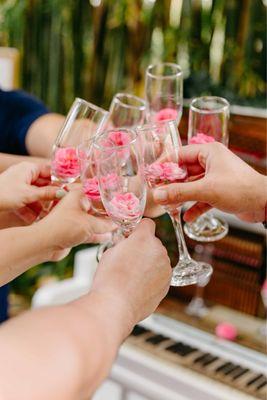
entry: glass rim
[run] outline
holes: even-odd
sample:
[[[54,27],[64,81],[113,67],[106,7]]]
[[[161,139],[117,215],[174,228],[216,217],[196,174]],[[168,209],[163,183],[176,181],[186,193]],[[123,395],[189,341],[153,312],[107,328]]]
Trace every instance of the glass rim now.
[[[201,96],[199,97],[193,98],[190,104],[190,110],[191,110],[198,113],[209,114],[215,114],[219,112],[222,112],[226,110],[230,110],[230,104],[225,98],[217,96]],[[202,109],[196,106],[194,103],[200,100],[206,102],[204,101],[209,101],[214,100],[222,103],[215,109],[209,109],[211,110],[206,109]]]
[[[160,126],[164,126],[173,125],[177,130],[179,132],[177,125],[175,120],[169,120],[165,121],[159,121],[155,123],[156,122],[151,123],[147,123],[136,127],[135,129],[138,131],[145,131],[160,127]]]
[[[73,105],[76,104],[82,104],[94,110],[95,111],[100,111],[104,114],[109,114],[109,112],[101,107],[96,105],[81,98],[77,97],[76,97],[73,103]]]
[[[96,148],[100,149],[107,151],[111,149],[116,150],[120,150],[127,147],[137,141],[138,136],[137,135],[137,131],[136,133],[135,129],[131,129],[122,127],[123,128],[109,129],[102,132],[93,139],[92,145]],[[126,132],[124,131],[131,132],[135,136],[130,142],[124,145],[113,145],[108,147],[100,145],[95,141],[99,139],[103,136],[109,133],[114,132],[120,132],[122,131]]]
[[[124,106],[123,107],[131,109],[137,109],[142,111],[144,110],[145,112],[146,108],[146,101],[143,99],[135,95],[127,93],[119,92],[114,95],[111,103],[110,110],[111,110],[113,103],[117,102],[118,103],[119,103]],[[132,98],[136,101],[142,104],[142,105],[139,106],[135,105],[127,104],[122,101],[121,97]]]
[[[181,66],[175,63],[165,62],[160,62],[162,63],[151,64],[147,67],[146,72],[146,76],[149,76],[150,78],[157,79],[169,79],[172,77],[176,77],[183,76],[183,72]],[[154,73],[151,72],[152,69],[159,66],[163,66],[170,67],[176,69],[176,72],[166,75],[162,75]]]

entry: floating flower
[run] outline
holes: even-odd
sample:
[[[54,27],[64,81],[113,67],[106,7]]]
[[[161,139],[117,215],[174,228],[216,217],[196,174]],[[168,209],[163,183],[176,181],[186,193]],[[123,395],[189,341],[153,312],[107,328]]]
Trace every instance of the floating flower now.
[[[165,108],[156,113],[155,118],[155,122],[167,121],[176,120],[178,116],[178,111],[172,108]]]
[[[104,189],[107,190],[115,191],[117,189],[119,182],[119,177],[118,175],[114,173],[110,173],[105,176],[101,177],[101,183]]]
[[[173,162],[169,162],[159,163],[156,162],[146,167],[145,172],[146,177],[150,184],[153,185],[180,181],[184,181],[187,176],[186,170],[178,166],[178,164]]]
[[[83,184],[83,190],[85,194],[89,200],[100,200],[99,184],[97,176],[92,178],[89,178],[84,181]]]
[[[122,219],[129,219],[136,218],[141,216],[140,204],[140,200],[136,197],[134,193],[130,192],[129,192],[122,194],[118,193],[114,196],[110,202],[111,209],[113,216]]]
[[[56,176],[60,178],[71,178],[71,177],[75,178],[79,176],[80,174],[80,164],[76,149],[73,147],[68,147],[64,148],[58,148],[55,153],[54,158],[52,162],[52,168]]]
[[[189,141],[189,144],[204,144],[208,143],[215,142],[215,138],[212,136],[207,135],[203,133],[199,132],[196,136],[191,137]]]

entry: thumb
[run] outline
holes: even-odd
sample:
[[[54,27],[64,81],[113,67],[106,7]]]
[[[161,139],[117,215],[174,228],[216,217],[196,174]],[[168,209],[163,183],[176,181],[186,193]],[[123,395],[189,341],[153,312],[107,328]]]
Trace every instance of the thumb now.
[[[153,192],[154,201],[159,204],[165,205],[182,203],[188,201],[196,201],[207,202],[207,190],[205,190],[205,178],[199,180],[191,182],[177,183],[164,186],[165,187],[158,188]]]
[[[134,231],[133,234],[143,234],[145,235],[150,234],[155,235],[155,231],[156,227],[155,223],[150,219],[148,218],[143,218]]]
[[[31,198],[32,202],[37,201],[46,201],[63,198],[67,192],[63,189],[60,188],[56,186],[44,186],[42,187],[35,187],[37,188],[32,187],[32,193]]]

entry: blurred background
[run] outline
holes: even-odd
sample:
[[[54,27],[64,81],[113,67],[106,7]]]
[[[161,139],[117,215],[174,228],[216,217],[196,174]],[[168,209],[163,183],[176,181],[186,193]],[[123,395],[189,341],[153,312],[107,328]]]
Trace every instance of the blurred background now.
[[[230,126],[230,148],[263,174],[266,170],[266,0],[0,0],[0,53],[14,61],[12,87],[24,89],[43,100],[53,112],[66,113],[75,97],[81,97],[107,109],[114,94],[120,91],[131,92],[143,98],[145,69],[149,64],[162,61],[179,63],[184,71],[184,100],[201,95],[209,94],[223,96],[232,104]],[[201,290],[194,287],[172,288],[165,302],[161,305],[160,312],[174,319],[213,334],[217,323],[225,319],[235,322],[239,330],[237,343],[260,352],[266,351],[266,338],[259,331],[266,311],[261,296],[261,288],[266,271],[266,248],[263,228],[232,224],[229,234],[222,240],[213,244],[203,245],[188,239],[187,243],[194,258],[211,262],[214,268],[213,280]],[[46,263],[31,269],[11,283],[10,314],[14,315],[29,306],[34,292],[48,283],[53,283],[72,277],[75,253],[89,246],[79,246],[71,252],[69,256],[57,263]],[[178,256],[176,240],[169,218],[164,216],[157,219],[157,234],[164,241],[174,266]],[[209,311],[203,320],[189,316],[184,309],[194,295],[205,301]],[[186,140],[188,111],[186,106],[179,128],[182,138]],[[0,63],[0,85],[4,87],[1,77],[10,73],[8,64]],[[88,265],[87,260],[83,268],[86,277]]]
[[[106,107],[115,93],[119,91],[129,91],[142,96],[144,72],[148,64],[161,60],[179,63],[184,71],[185,81],[185,98],[205,94],[214,94],[224,96],[233,104],[247,104],[258,107],[265,107],[266,73],[266,0],[0,0],[0,46],[8,46],[17,48],[21,54],[20,86],[33,93],[42,99],[53,111],[66,112],[74,97],[79,96]]]
[[[231,103],[265,109],[266,101],[266,1],[262,0],[0,0],[0,46],[16,48],[16,63],[14,85],[39,97],[55,112],[66,113],[75,97],[81,97],[108,109],[112,96],[119,91],[134,93],[142,97],[144,93],[144,76],[146,67],[151,63],[162,61],[176,62],[181,65],[184,72],[184,99],[205,94],[211,94],[226,97]],[[14,311],[28,306],[32,295],[37,287],[46,283],[71,276],[75,249],[69,256],[57,264],[49,263],[31,269],[12,283],[13,291],[11,302]],[[261,158],[256,167],[262,171],[262,153],[265,147],[251,124],[240,134],[240,128],[230,136],[230,144],[240,151],[240,142],[244,143],[242,154],[248,151]],[[158,229],[162,237],[168,237],[166,244],[175,263],[177,256],[176,241],[168,218],[163,217],[158,224]],[[186,109],[180,126],[182,135],[186,135]],[[258,307],[255,303],[252,313],[257,313]]]

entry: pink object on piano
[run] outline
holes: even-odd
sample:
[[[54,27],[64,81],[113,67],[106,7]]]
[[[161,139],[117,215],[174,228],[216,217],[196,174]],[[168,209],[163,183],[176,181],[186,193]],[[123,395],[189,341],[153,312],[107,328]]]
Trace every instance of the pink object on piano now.
[[[236,339],[237,335],[237,328],[233,325],[229,323],[225,322],[221,322],[223,323],[220,323],[216,326],[215,331],[217,337],[222,338],[226,340],[234,341]]]

